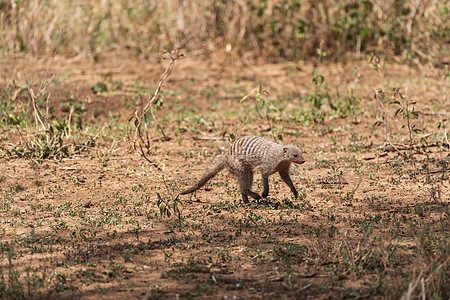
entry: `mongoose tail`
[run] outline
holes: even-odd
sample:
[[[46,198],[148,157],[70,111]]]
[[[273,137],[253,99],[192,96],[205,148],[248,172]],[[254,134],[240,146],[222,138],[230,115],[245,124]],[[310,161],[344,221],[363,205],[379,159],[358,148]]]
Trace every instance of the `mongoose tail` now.
[[[199,181],[195,184],[189,188],[179,193],[181,195],[188,194],[193,192],[199,189],[203,186],[212,178],[222,170],[226,167],[226,159],[224,158],[218,162],[210,169],[206,172],[203,175]]]

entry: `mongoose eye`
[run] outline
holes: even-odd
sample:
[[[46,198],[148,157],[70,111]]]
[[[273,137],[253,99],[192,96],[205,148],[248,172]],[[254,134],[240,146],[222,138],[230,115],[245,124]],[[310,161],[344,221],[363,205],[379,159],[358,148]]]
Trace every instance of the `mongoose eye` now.
[[[298,157],[298,154],[294,154],[294,157]]]

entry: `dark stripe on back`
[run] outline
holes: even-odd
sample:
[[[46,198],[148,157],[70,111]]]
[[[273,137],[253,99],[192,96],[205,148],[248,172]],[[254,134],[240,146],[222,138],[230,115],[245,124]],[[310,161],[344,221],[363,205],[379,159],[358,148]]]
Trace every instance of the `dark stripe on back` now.
[[[253,155],[257,152],[259,152],[260,146],[262,142],[261,138],[257,138],[253,140],[249,146],[246,150],[246,154],[249,155]]]
[[[239,147],[240,149],[240,144],[242,143],[242,139],[239,139],[237,140],[233,143],[231,147],[230,152],[232,155],[238,152]]]
[[[264,147],[264,145],[271,142],[260,137],[254,136],[241,138],[237,140],[231,145],[230,150],[230,155],[243,154],[247,156],[253,156],[257,153],[259,156],[263,156],[268,152],[268,147]]]
[[[242,151],[243,153],[248,154],[249,154],[249,148],[250,150],[252,146],[258,138],[259,137],[252,136],[254,137],[250,137],[246,139],[246,142],[244,146],[243,144]]]

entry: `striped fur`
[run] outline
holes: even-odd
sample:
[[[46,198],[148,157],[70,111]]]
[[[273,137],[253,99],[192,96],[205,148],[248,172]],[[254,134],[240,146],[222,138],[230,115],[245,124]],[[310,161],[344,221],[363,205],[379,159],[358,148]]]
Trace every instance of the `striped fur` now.
[[[259,200],[261,196],[251,190],[254,172],[260,172],[262,176],[263,188],[262,197],[267,197],[269,192],[268,177],[273,173],[278,172],[283,180],[290,188],[295,197],[299,197],[297,191],[291,180],[289,173],[291,163],[301,164],[305,162],[300,151],[297,147],[292,145],[284,146],[277,144],[260,137],[252,136],[239,139],[232,144],[224,158],[222,159],[206,172],[197,183],[180,193],[182,195],[192,193],[200,188],[219,172],[226,167],[238,180],[243,201],[248,203],[248,196]]]

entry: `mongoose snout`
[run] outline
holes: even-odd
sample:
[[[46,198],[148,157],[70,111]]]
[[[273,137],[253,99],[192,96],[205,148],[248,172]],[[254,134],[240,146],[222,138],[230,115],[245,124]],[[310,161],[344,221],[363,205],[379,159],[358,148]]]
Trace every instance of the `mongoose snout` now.
[[[290,175],[290,169],[291,163],[303,164],[305,161],[299,148],[293,145],[280,145],[263,138],[254,136],[251,136],[238,139],[234,141],[223,159],[218,162],[206,172],[203,175],[197,183],[180,193],[182,195],[192,193],[200,188],[219,172],[227,166],[229,172],[237,178],[243,201],[248,204],[248,195],[257,200],[262,199],[260,195],[252,191],[253,177],[255,171],[261,172],[263,187],[262,197],[266,198],[269,192],[268,177],[273,173],[278,172],[283,181],[287,184],[296,198],[298,197],[298,193],[292,182]]]

